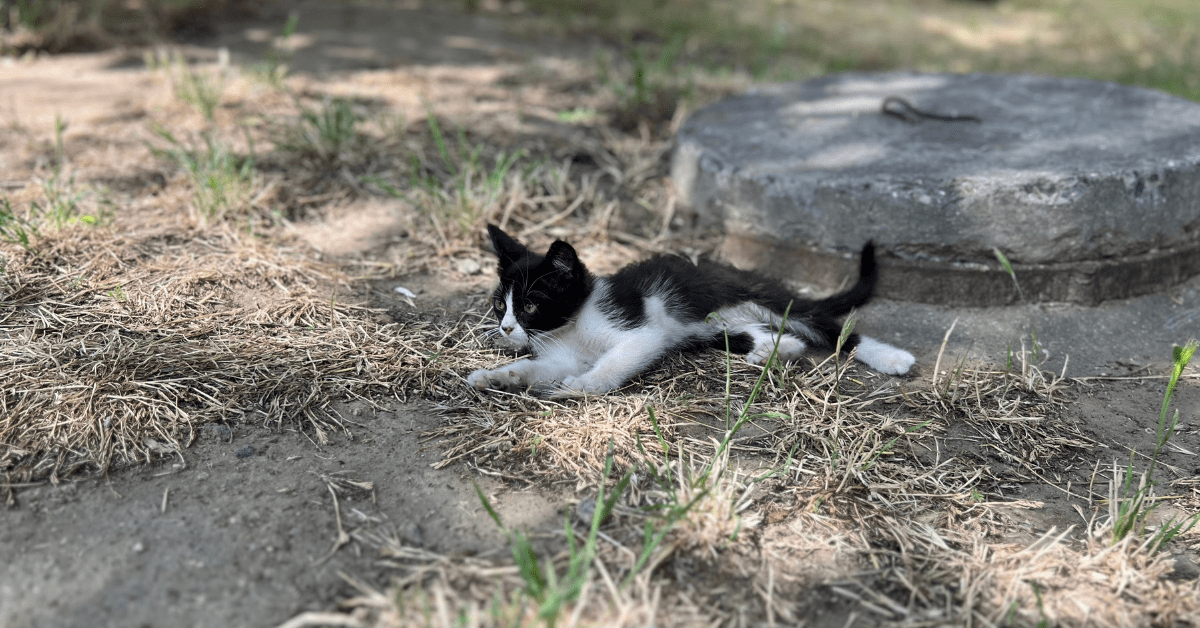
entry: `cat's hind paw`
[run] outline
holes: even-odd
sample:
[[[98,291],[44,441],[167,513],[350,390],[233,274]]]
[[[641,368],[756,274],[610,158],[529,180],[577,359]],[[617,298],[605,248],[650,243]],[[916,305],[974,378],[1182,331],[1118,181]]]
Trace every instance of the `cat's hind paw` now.
[[[878,372],[891,375],[905,375],[915,363],[915,357],[910,353],[894,346],[863,336],[860,340],[856,350],[857,359]]]
[[[790,335],[784,335],[779,339],[777,347],[773,338],[768,342],[762,342],[755,345],[751,352],[747,354],[746,361],[753,365],[764,365],[774,354],[779,362],[787,362],[799,359],[804,353],[807,347],[804,342]]]

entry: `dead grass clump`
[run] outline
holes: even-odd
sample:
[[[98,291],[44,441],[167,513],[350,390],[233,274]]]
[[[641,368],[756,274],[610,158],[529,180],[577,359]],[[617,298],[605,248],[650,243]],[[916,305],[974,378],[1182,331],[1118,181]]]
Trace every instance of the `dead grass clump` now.
[[[925,557],[915,554],[921,546],[911,533],[902,532],[912,526],[902,525],[891,528],[908,538],[904,546],[913,564],[935,565],[936,569],[910,575],[906,583],[937,573],[942,589],[954,594],[946,600],[953,613],[940,616],[956,623],[1023,626],[1164,626],[1191,625],[1200,619],[1200,582],[1169,580],[1170,558],[1150,550],[1148,542],[1140,545],[1128,538],[1114,545],[1105,541],[1111,533],[1106,526],[1090,529],[1081,544],[1070,541],[1071,532],[1052,529],[1031,545],[991,544],[977,536],[951,535],[930,547]]]
[[[537,604],[526,595],[518,568],[499,560],[443,556],[424,550],[405,546],[391,534],[359,533],[356,539],[379,550],[381,564],[400,573],[386,595],[359,581],[350,581],[360,594],[341,604],[360,625],[381,628],[446,628],[464,626],[484,628],[521,625],[556,625],[629,628],[653,625],[675,627],[714,625],[736,618],[733,613],[718,613],[697,603],[696,596],[641,575],[626,582],[618,565],[629,563],[627,552],[609,542],[601,544],[578,600],[565,606],[556,621],[546,622],[537,615]],[[348,616],[314,615],[310,617],[298,616],[287,626],[326,625]],[[565,550],[547,558],[561,570],[570,557]],[[583,534],[575,531],[582,542]]]
[[[334,397],[399,396],[429,357],[408,348],[392,326],[382,324],[370,310],[337,302],[335,273],[284,250],[266,247],[231,234],[195,233],[184,241],[170,235],[137,240],[112,235],[105,230],[80,227],[47,234],[28,249],[5,246],[6,266],[0,280],[0,467],[13,483],[49,476],[55,480],[86,464],[106,470],[112,465],[178,455],[195,437],[197,426],[210,421],[253,421],[275,426],[291,425],[304,429],[321,443],[329,430],[351,428],[328,407]]]
[[[676,508],[687,508],[679,515],[678,523],[667,539],[680,551],[692,553],[703,560],[717,561],[722,553],[746,544],[763,518],[758,510],[748,510],[754,503],[754,484],[728,469],[727,452],[710,474],[697,477],[681,476],[676,496],[677,502]]]
[[[990,619],[996,623],[1010,617],[1013,624],[1036,625],[1046,620],[1051,625],[1083,626],[1186,625],[1200,620],[1200,583],[1173,581],[1163,578],[1171,569],[1169,557],[1151,551],[1146,544],[1138,546],[1131,537],[1112,546],[1104,542],[1110,533],[1091,534],[1083,551],[1070,548],[1064,541],[1066,533],[1056,535],[1052,532],[1026,548],[993,547],[989,556],[975,556],[973,562],[991,564],[989,568],[980,571],[977,589],[991,608]]]

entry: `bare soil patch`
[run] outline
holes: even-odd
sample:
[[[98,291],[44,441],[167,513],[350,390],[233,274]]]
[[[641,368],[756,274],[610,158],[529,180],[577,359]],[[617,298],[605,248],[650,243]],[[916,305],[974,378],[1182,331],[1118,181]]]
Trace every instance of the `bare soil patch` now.
[[[0,542],[8,549],[0,579],[0,603],[7,626],[187,625],[191,626],[274,625],[295,614],[329,608],[355,592],[342,573],[372,582],[386,582],[390,570],[379,565],[377,553],[361,549],[378,537],[444,554],[494,554],[502,539],[481,509],[470,480],[496,492],[501,486],[458,465],[436,471],[430,466],[442,459],[437,449],[420,444],[420,434],[441,424],[434,409],[416,403],[381,412],[362,402],[338,408],[359,422],[352,435],[337,434],[323,447],[295,430],[270,430],[254,425],[208,423],[183,457],[99,477],[82,476],[55,486],[47,483],[19,492],[19,506],[9,509]],[[503,517],[534,527],[552,524],[560,499],[552,492],[497,498]],[[340,517],[340,526],[353,540],[334,552]]]

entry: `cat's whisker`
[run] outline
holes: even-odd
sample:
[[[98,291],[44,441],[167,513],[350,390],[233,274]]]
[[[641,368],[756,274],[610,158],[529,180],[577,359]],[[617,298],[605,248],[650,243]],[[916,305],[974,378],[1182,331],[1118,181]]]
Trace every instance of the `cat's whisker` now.
[[[535,354],[544,354],[549,353],[552,349],[566,345],[559,339],[552,337],[544,337],[540,335],[535,335],[531,334],[528,336],[530,345]]]

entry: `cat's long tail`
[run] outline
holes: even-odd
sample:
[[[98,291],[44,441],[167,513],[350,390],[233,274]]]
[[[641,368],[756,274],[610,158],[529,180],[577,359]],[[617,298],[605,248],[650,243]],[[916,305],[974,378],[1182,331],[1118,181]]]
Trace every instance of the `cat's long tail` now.
[[[872,241],[868,241],[864,246],[861,253],[859,278],[854,286],[844,292],[816,302],[814,306],[824,314],[835,317],[847,314],[854,308],[863,306],[869,301],[873,294],[878,278],[875,256],[875,248]]]

